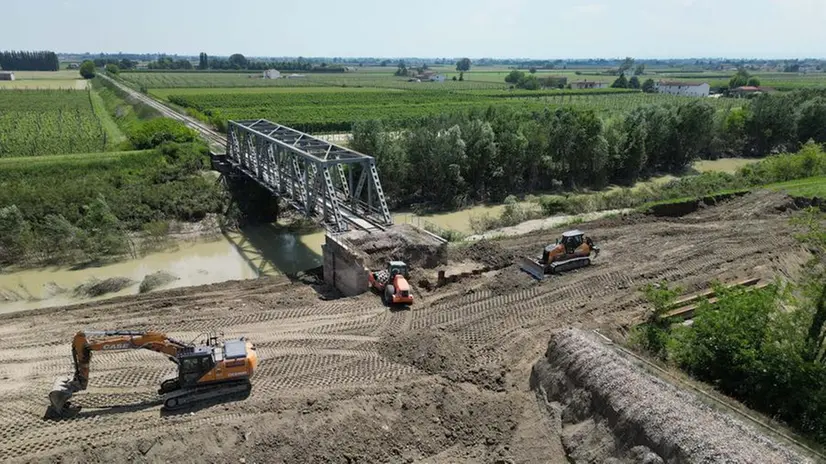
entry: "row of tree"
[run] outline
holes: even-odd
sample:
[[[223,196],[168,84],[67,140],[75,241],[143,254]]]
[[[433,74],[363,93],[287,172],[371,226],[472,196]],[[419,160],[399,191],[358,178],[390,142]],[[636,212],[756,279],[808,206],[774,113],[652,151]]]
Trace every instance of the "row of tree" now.
[[[11,71],[57,71],[60,67],[59,61],[57,55],[51,51],[4,51],[0,53],[0,69]]]
[[[804,91],[786,96],[763,96],[753,100],[747,108],[718,112],[704,100],[637,107],[625,115],[605,120],[592,110],[581,110],[570,107],[536,113],[497,107],[463,113],[426,118],[401,133],[387,133],[379,121],[356,122],[353,131],[354,149],[375,156],[388,198],[395,205],[427,204],[434,207],[453,207],[476,201],[500,201],[510,194],[520,194],[561,189],[600,188],[612,183],[627,185],[656,173],[680,173],[697,158],[744,154],[761,156],[778,151],[794,150],[809,139],[826,144],[826,96]]]

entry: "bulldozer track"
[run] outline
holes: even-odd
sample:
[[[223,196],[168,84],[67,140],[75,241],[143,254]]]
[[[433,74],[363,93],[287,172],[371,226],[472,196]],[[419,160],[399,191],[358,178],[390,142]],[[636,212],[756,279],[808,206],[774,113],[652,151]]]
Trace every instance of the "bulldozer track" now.
[[[390,310],[373,293],[323,302],[310,287],[281,278],[221,284],[104,301],[49,311],[43,310],[0,318],[0,439],[0,455],[11,462],[29,462],[68,451],[150,439],[193,427],[220,427],[245,423],[249,430],[268,431],[282,423],[275,411],[306,406],[307,399],[330,398],[330,404],[387,404],[397,400],[399,388],[426,388],[434,382],[433,374],[382,355],[381,340],[391,335],[443,330],[469,348],[473,367],[505,365],[521,387],[527,380],[532,362],[545,348],[550,331],[570,325],[629,324],[642,315],[640,287],[663,279],[695,292],[706,288],[713,279],[728,281],[790,273],[808,257],[794,242],[785,216],[744,217],[740,214],[720,215],[712,207],[698,216],[681,220],[641,217],[632,222],[616,221],[582,225],[603,250],[591,266],[548,277],[540,283],[513,266],[430,291],[418,290],[416,303],[408,309]],[[162,380],[175,374],[174,366],[161,355],[144,351],[94,353],[89,389],[76,394],[72,400],[83,407],[78,417],[56,421],[43,419],[53,378],[71,373],[70,342],[73,333],[84,328],[127,328],[159,330],[187,341],[206,331],[219,331],[232,336],[247,336],[256,345],[260,361],[249,398],[199,409],[192,414],[162,415],[156,390]],[[544,232],[496,240],[496,247],[512,255],[533,255],[555,234]]]

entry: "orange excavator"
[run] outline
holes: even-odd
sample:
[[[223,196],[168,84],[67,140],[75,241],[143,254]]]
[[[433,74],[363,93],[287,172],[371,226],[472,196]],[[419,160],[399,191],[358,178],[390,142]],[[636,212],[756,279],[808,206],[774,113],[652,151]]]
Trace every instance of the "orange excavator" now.
[[[368,280],[371,287],[381,293],[383,301],[388,305],[409,305],[413,303],[413,297],[408,280],[408,266],[403,261],[390,261],[387,270],[376,271],[368,273]]]
[[[82,408],[72,405],[69,400],[75,392],[85,390],[88,385],[92,351],[110,351],[136,349],[146,349],[164,354],[179,367],[177,376],[163,381],[157,393],[163,397],[163,410],[176,410],[198,402],[251,391],[250,379],[258,361],[254,345],[244,338],[235,339],[219,342],[217,337],[209,335],[200,346],[173,339],[164,333],[148,331],[117,331],[80,331],[74,337],[72,345],[72,356],[74,364],[74,376],[69,379],[57,379],[49,396],[52,410],[62,417],[72,417]]]
[[[543,280],[546,274],[559,273],[591,265],[593,260],[599,255],[600,249],[592,239],[579,230],[570,230],[563,233],[561,239],[557,239],[555,244],[548,245],[543,249],[543,254],[536,259],[522,258],[520,267],[538,280]]]

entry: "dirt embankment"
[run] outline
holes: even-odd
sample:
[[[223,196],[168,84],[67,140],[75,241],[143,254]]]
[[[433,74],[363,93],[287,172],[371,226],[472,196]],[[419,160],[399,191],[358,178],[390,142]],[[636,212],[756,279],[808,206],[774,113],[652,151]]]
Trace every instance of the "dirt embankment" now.
[[[563,445],[573,463],[585,463],[613,459],[617,462],[673,462],[696,463],[727,462],[751,462],[786,464],[811,462],[727,415],[716,412],[693,396],[647,374],[585,332],[573,329],[556,334],[549,345],[546,356],[534,365],[530,383],[552,411],[557,412],[561,417]]]

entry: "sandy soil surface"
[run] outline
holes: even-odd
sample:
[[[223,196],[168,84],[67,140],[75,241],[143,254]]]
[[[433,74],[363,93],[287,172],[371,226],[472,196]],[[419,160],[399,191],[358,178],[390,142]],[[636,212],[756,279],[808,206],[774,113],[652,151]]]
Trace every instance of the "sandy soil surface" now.
[[[544,355],[551,333],[564,327],[626,326],[643,314],[640,286],[666,278],[690,291],[707,287],[710,281],[793,275],[808,255],[790,234],[790,200],[779,194],[759,193],[679,218],[665,219],[636,215],[605,219],[579,225],[601,245],[602,252],[593,266],[536,282],[513,265],[429,291],[416,288],[417,300],[411,310],[388,310],[374,294],[330,300],[320,288],[280,277],[178,289],[72,307],[40,310],[0,317],[0,454],[8,462],[518,462],[567,463],[558,420],[548,414],[528,385],[532,365]],[[78,329],[157,329],[187,341],[208,330],[249,337],[258,347],[260,362],[249,398],[169,415],[161,414],[156,389],[161,381],[175,372],[174,365],[157,353],[140,351],[94,354],[89,389],[76,395],[73,401],[85,407],[77,419],[58,421],[44,420],[53,378],[71,373],[70,339]],[[480,241],[451,252],[455,261],[476,261],[492,267],[507,265],[517,255],[534,255],[562,230],[550,230],[492,241]]]

